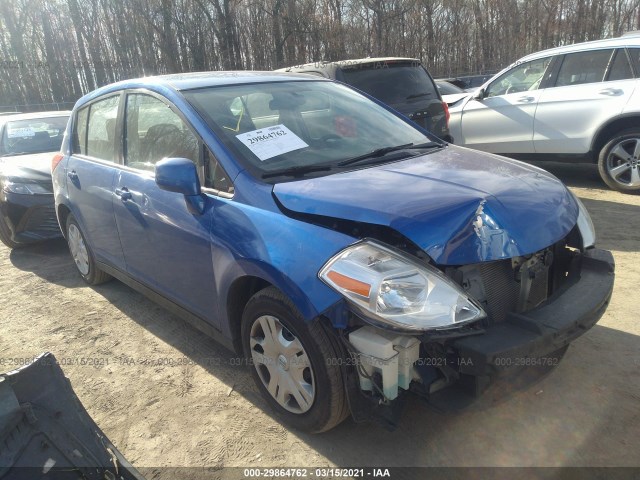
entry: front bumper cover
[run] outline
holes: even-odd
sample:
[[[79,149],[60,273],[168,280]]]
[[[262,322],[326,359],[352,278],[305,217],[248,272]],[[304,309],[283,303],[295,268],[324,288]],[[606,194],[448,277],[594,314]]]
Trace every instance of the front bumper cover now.
[[[554,294],[544,305],[524,313],[510,313],[504,322],[487,328],[485,334],[457,339],[452,344],[459,357],[459,374],[480,376],[497,374],[512,367],[528,365],[526,359],[538,359],[561,349],[590,329],[601,317],[608,306],[613,290],[615,265],[612,254],[607,250],[591,249],[573,261],[579,262],[579,278],[574,283]]]
[[[10,239],[19,244],[28,244],[61,237],[62,235],[56,217],[53,196],[45,194],[31,195],[8,193],[0,191],[0,218],[8,232]]]

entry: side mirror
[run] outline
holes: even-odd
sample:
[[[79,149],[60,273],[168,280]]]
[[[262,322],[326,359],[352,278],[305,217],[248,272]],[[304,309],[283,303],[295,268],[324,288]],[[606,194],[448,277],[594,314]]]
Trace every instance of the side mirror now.
[[[473,94],[472,98],[475,100],[479,101],[483,100],[485,96],[485,92],[484,88],[480,88]]]
[[[159,188],[163,190],[183,194],[190,212],[199,214],[203,213],[205,204],[204,199],[201,194],[201,185],[197,173],[195,164],[190,160],[185,158],[166,158],[155,164],[155,181]]]

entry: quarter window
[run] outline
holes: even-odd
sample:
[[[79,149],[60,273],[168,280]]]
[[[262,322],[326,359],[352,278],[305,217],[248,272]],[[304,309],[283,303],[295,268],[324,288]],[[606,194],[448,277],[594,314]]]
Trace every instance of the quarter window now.
[[[87,124],[89,109],[89,107],[86,107],[78,111],[74,135],[74,139],[73,152],[85,155],[87,154]]]
[[[565,55],[560,69],[558,75],[556,86],[560,87],[565,86],[601,82],[604,80],[605,74],[613,51],[610,49],[606,50],[594,50],[583,52],[569,54]]]
[[[629,55],[631,62],[636,74],[636,77],[640,77],[640,48],[628,48],[627,51]]]
[[[86,139],[86,145],[84,153],[89,156],[108,161],[115,162],[115,149],[116,143],[115,139],[117,114],[118,112],[119,96],[112,97],[98,101],[90,105],[89,112]],[[81,116],[79,116],[78,134],[84,136],[80,126]],[[82,145],[80,142],[80,147],[82,150]]]
[[[551,61],[550,57],[524,63],[515,67],[496,80],[487,88],[486,97],[491,97],[527,91],[537,90],[540,86],[545,74],[545,72]]]
[[[169,106],[157,98],[143,94],[130,94],[127,99],[126,111],[125,154],[125,165],[135,168],[153,171],[156,163],[163,158],[177,157],[186,158],[198,164],[199,152],[199,143],[197,138],[177,114],[171,110]]]
[[[607,81],[624,80],[633,78],[631,67],[628,60],[627,55],[624,49],[618,49],[616,53],[607,77]]]

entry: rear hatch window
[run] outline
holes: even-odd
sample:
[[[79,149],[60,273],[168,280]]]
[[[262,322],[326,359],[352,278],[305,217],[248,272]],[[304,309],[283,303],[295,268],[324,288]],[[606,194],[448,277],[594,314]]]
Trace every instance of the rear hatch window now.
[[[424,97],[439,98],[432,80],[422,66],[415,62],[376,62],[351,66],[347,68],[341,67],[344,82],[354,86],[359,89],[390,105],[404,103],[407,99]]]
[[[445,138],[448,134],[444,109],[442,102],[434,82],[423,66],[419,62],[409,61],[382,61],[346,66],[341,67],[336,78],[365,92],[406,115],[421,126],[425,128],[441,138]]]

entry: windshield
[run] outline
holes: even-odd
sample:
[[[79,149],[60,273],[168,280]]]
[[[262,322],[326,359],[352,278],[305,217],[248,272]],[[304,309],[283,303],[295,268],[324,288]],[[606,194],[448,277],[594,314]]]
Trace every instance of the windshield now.
[[[0,145],[0,155],[6,156],[11,155],[27,154],[47,152],[59,151],[68,119],[68,116],[55,116],[57,117],[38,118],[9,121],[5,124]]]
[[[335,167],[346,160],[391,147],[425,144],[434,140],[384,108],[345,86],[325,81],[290,81],[213,87],[183,92],[185,97],[229,147],[234,150],[245,167],[264,178],[280,171],[303,171],[320,167]],[[395,151],[394,155],[407,156],[417,153]]]
[[[369,63],[348,68],[342,68],[342,74],[345,82],[388,104],[396,104],[415,98],[438,99],[438,94],[435,89],[433,82],[425,70],[419,63],[411,62],[396,63],[384,62],[382,63]]]

